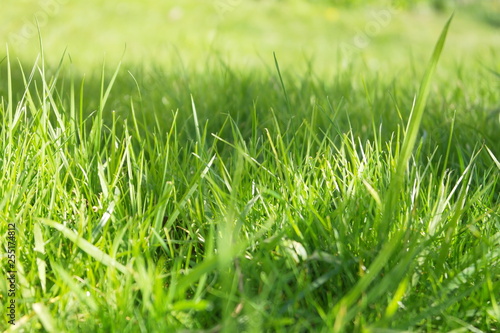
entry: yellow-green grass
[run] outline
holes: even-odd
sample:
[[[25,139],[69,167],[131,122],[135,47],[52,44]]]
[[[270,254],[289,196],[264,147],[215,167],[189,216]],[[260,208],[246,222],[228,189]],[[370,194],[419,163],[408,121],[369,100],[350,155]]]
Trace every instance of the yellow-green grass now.
[[[57,63],[59,56],[66,50],[81,71],[87,72],[89,67],[99,66],[104,60],[113,65],[120,60],[130,63],[171,65],[171,59],[181,59],[187,67],[203,69],[207,59],[215,53],[232,66],[253,69],[272,64],[269,60],[272,52],[276,52],[283,67],[290,67],[294,70],[304,69],[306,60],[311,59],[319,72],[334,73],[339,62],[344,66],[367,62],[370,69],[384,68],[399,69],[408,65],[410,54],[420,63],[426,58],[425,50],[431,49],[442,22],[450,13],[435,13],[430,7],[419,6],[407,11],[395,6],[381,4],[358,8],[346,8],[322,3],[318,4],[300,1],[246,1],[224,0],[211,2],[190,0],[184,1],[125,1],[113,3],[96,0],[84,1],[51,0],[46,2],[6,0],[1,13],[0,44],[9,43],[12,55],[30,63],[39,51],[37,20],[44,42],[47,61],[52,64]],[[457,7],[455,18],[455,27],[448,37],[448,46],[454,51],[443,54],[443,63],[465,58],[472,59],[495,51],[500,39],[497,29],[470,15],[468,7]],[[339,59],[338,54],[347,51],[348,59]],[[487,8],[493,13],[500,10],[492,4]]]
[[[15,223],[16,295],[11,298],[7,279],[0,280],[1,303],[16,300],[16,327],[0,321],[0,329],[34,332],[167,332],[185,331],[238,332],[379,332],[494,331],[499,329],[500,251],[499,170],[499,69],[487,26],[456,14],[443,50],[444,34],[429,64],[432,47],[448,17],[431,14],[428,39],[425,30],[411,32],[395,25],[387,43],[375,43],[364,50],[383,65],[378,68],[361,57],[343,58],[331,65],[327,53],[306,49],[316,56],[311,70],[294,49],[293,43],[257,46],[254,54],[243,41],[256,31],[237,24],[238,16],[257,21],[251,10],[274,9],[272,17],[261,17],[263,26],[290,16],[326,9],[295,3],[282,12],[278,2],[251,2],[242,13],[226,18],[227,33],[236,29],[234,47],[206,49],[201,43],[179,44],[179,55],[129,54],[120,67],[116,64],[122,52],[106,42],[93,51],[86,49],[83,36],[76,45],[80,51],[55,66],[62,53],[46,34],[43,44],[44,57],[37,60],[28,51],[19,65],[15,45],[0,67],[0,207],[2,259],[2,277],[7,274],[8,224]],[[466,21],[486,42],[476,50],[453,40]],[[353,20],[342,23],[349,29],[365,19],[356,8],[346,12]],[[211,20],[202,14],[214,9],[200,4],[198,17],[201,27]],[[308,36],[280,24],[279,34]],[[412,45],[414,58],[401,46],[402,53],[388,53],[407,42]],[[108,46],[112,52],[103,71],[101,53]],[[198,37],[199,27],[185,28],[187,34]],[[409,21],[419,12],[402,12]],[[311,19],[304,26],[323,26]],[[433,78],[433,69],[441,52],[441,58]],[[192,47],[194,55],[184,53]]]

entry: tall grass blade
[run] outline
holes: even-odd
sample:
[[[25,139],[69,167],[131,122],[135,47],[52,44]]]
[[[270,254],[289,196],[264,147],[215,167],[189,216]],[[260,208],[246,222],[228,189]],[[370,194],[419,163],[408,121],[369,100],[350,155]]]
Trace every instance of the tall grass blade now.
[[[487,147],[485,147],[492,160],[493,160],[498,169],[500,170],[500,163],[499,161],[491,150]]]
[[[432,78],[434,74],[445,43],[449,27],[453,18],[453,14],[448,20],[443,29],[436,45],[429,64],[427,68],[420,86],[419,93],[414,107],[410,115],[405,135],[399,156],[397,161],[396,168],[392,175],[387,197],[384,203],[384,209],[381,220],[382,224],[375,229],[379,232],[379,239],[384,239],[387,235],[387,231],[392,223],[393,215],[397,210],[400,192],[402,187],[408,163],[414,148],[428,96],[430,92]]]
[[[44,224],[54,228],[59,231],[69,240],[79,247],[79,248],[102,264],[109,267],[113,267],[117,269],[124,274],[130,274],[131,272],[128,268],[123,265],[107,254],[103,252],[92,244],[87,241],[74,232],[63,225],[59,223],[46,219],[42,218],[38,220]]]
[[[107,87],[105,91],[104,90],[104,66],[103,69],[102,75],[101,90],[101,97],[99,107],[101,112],[103,110],[106,104],[112,89],[114,85],[114,83],[117,77],[120,70],[121,64],[122,63],[119,63],[109,82]]]
[[[195,125],[196,137],[198,141],[199,144],[201,144],[201,136],[200,132],[199,125],[198,117],[196,107],[193,96],[191,94],[191,100],[193,116]]]
[[[274,59],[275,63],[275,65],[279,78],[284,95],[286,102],[287,108],[289,113],[291,114],[291,106],[287,91],[284,83],[282,75],[280,69],[278,61],[275,53],[273,52]]]
[[[382,217],[382,224],[378,229],[381,249],[374,261],[367,270],[367,272],[356,284],[336,305],[333,312],[335,318],[334,331],[340,332],[345,330],[345,325],[352,315],[348,314],[350,309],[366,291],[378,275],[382,270],[398,248],[405,232],[404,228],[399,229],[392,238],[387,242],[383,242],[387,237],[387,231],[392,221],[394,212],[398,206],[398,198],[402,187],[407,165],[414,147],[418,131],[424,110],[425,104],[430,90],[431,80],[438,62],[453,15],[447,22],[436,45],[429,65],[427,69],[420,87],[420,93],[417,99],[414,109],[411,114],[406,133],[396,167],[396,171],[393,173],[389,189],[388,196],[384,203],[384,209]]]
[[[55,321],[50,312],[50,311],[44,304],[40,303],[34,303],[32,307],[34,311],[37,315],[41,322],[45,330],[50,333],[55,333],[60,332],[57,328],[56,322]]]
[[[12,81],[12,76],[10,59],[8,46],[7,49],[7,53],[6,57],[7,61],[7,86],[8,84],[7,91],[7,112],[9,119],[9,123],[12,119],[13,115],[13,95],[12,90],[13,92]],[[13,138],[10,135],[9,143],[11,143]]]
[[[333,310],[335,320],[334,331],[337,332],[343,331],[346,322],[350,319],[346,316],[348,311],[356,302],[359,298],[368,288],[373,281],[378,277],[380,272],[385,266],[395,251],[399,246],[402,239],[403,233],[399,233],[394,237],[384,246],[368,269],[367,272],[356,284],[337,304]]]
[[[39,277],[41,286],[44,293],[46,292],[46,271],[45,250],[45,246],[42,232],[39,224],[35,224],[33,229],[34,233],[35,247],[34,249],[37,254],[37,259],[36,259],[38,270]]]

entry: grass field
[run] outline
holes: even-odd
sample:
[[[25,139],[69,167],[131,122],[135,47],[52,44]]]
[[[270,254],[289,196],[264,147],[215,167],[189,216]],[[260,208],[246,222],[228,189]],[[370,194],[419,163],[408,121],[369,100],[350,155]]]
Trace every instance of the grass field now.
[[[499,9],[494,0],[483,6],[458,7],[447,31],[448,9],[438,13],[424,4],[409,8],[374,5],[367,7],[337,7],[326,2],[260,1],[183,2],[123,1],[120,6],[94,0],[83,3],[58,0],[42,2],[7,0],[7,9],[0,13],[2,42],[7,45],[0,67],[0,231],[2,235],[1,330],[14,332],[500,332],[500,92],[499,31],[493,13]],[[42,41],[32,28],[34,13],[37,17]]]

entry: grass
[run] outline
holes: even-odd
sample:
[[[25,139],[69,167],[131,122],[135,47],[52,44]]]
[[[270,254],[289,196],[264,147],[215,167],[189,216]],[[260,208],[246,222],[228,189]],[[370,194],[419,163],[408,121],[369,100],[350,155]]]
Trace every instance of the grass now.
[[[399,72],[371,72],[361,65],[339,67],[336,75],[327,79],[312,68],[298,73],[281,63],[279,52],[260,71],[246,71],[213,57],[202,69],[149,70],[125,63],[112,70],[103,67],[101,77],[82,76],[65,56],[57,67],[47,66],[43,56],[31,67],[7,57],[0,72],[0,149],[1,233],[7,235],[7,223],[16,223],[17,325],[0,324],[4,330],[63,332],[277,331],[396,332],[416,331],[493,332],[500,329],[500,270],[499,165],[498,80],[494,61],[478,72],[469,62],[452,65],[430,82],[442,49],[448,25],[438,43],[425,76],[421,65]],[[9,299],[7,281],[3,278],[0,284],[2,302]],[[425,77],[419,89],[415,74]]]
[[[46,2],[34,0],[6,0],[6,5],[0,14],[0,19],[5,22],[0,28],[0,45],[9,44],[11,56],[31,65],[39,52],[36,18],[43,36],[47,63],[55,67],[61,54],[66,51],[71,57],[71,61],[80,71],[89,75],[105,60],[108,64],[115,64],[122,60],[127,63],[160,65],[165,71],[174,71],[180,62],[189,69],[205,70],[207,59],[216,54],[232,67],[249,68],[260,71],[264,65],[273,70],[274,64],[266,60],[275,51],[283,68],[304,69],[308,63],[302,59],[312,59],[311,63],[318,72],[334,76],[338,74],[338,63],[344,66],[365,65],[371,71],[381,69],[392,71],[395,67],[410,66],[428,57],[427,50],[432,49],[436,35],[451,11],[440,13],[412,1],[369,1],[371,5],[343,7],[340,1],[265,1],[219,0],[214,1],[186,0],[182,2],[167,0],[161,2],[132,0],[106,4],[101,0],[91,0],[84,2],[56,0]],[[449,33],[447,44],[454,50],[443,54],[442,71],[457,59],[486,59],[489,53],[493,62],[500,36],[485,17],[500,17],[497,1],[485,1],[473,6],[456,6],[455,25]],[[351,51],[348,57],[339,57],[339,44]],[[401,10],[394,2],[404,7],[410,4],[416,4],[412,10]]]

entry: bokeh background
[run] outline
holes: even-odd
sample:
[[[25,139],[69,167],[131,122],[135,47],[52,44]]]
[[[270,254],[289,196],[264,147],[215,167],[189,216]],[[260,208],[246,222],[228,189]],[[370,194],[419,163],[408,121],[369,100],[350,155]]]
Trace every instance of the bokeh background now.
[[[500,43],[500,0],[363,1],[349,0],[224,0],[206,1],[194,0],[172,1],[135,0],[117,1],[90,0],[86,1],[62,0],[2,0],[0,39],[2,46],[8,44],[10,56],[31,64],[40,52],[39,29],[47,63],[57,64],[64,52],[71,57],[71,61],[80,71],[86,71],[105,62],[115,66],[119,61],[143,65],[159,64],[203,69],[210,60],[216,58],[230,65],[249,69],[272,65],[274,51],[282,65],[290,70],[305,69],[311,62],[319,72],[328,73],[341,66],[353,65],[358,62],[375,69],[382,67],[401,68],[413,61],[426,61],[439,32],[446,19],[454,11],[456,17],[447,43],[452,52],[445,52],[444,61],[460,61],[465,58],[484,61],[496,57]],[[0,53],[5,53],[4,46]]]

